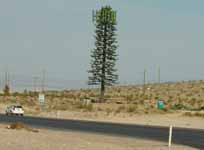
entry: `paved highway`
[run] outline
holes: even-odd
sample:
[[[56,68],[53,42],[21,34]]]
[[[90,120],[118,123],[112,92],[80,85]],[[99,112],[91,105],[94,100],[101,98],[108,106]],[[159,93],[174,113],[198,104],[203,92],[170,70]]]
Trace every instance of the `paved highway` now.
[[[62,130],[68,130],[84,132],[103,134],[107,134],[117,136],[123,136],[135,138],[154,140],[162,141],[167,142],[168,140],[168,127],[149,126],[137,125],[124,124],[114,123],[107,123],[87,121],[68,120],[62,119],[41,118],[39,117],[31,117],[27,116],[23,117],[11,116],[7,116],[3,114],[0,114],[0,122],[2,123],[21,122],[34,127],[48,128]],[[178,128],[174,128],[173,131],[173,143],[177,144],[181,144],[204,150],[204,130],[192,129]]]

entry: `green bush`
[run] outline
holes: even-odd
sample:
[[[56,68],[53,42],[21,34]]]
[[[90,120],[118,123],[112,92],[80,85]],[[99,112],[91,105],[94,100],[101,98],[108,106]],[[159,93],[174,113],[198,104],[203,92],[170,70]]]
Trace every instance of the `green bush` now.
[[[170,109],[177,110],[187,109],[185,105],[178,103],[180,104],[176,104],[170,107],[172,108]]]

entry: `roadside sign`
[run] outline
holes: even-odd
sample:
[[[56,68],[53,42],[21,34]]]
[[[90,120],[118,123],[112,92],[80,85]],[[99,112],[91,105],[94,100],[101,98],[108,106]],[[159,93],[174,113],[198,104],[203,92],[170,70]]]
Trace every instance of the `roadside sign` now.
[[[162,100],[158,100],[157,103],[157,109],[164,109],[164,102]]]
[[[43,94],[39,94],[39,95],[38,99],[40,104],[43,105],[45,102],[45,95]]]

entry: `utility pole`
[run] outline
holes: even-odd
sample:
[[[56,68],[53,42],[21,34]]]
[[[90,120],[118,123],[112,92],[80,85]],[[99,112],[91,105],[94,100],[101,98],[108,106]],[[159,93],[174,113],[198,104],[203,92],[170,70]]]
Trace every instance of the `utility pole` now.
[[[9,86],[10,82],[10,75],[8,69],[9,68],[6,68],[5,73],[5,87],[6,85]]]
[[[146,92],[145,87],[146,89],[146,76],[147,72],[145,68],[144,71],[144,78],[143,83],[144,81],[143,86],[143,92],[145,93]]]
[[[160,82],[161,73],[160,66],[158,69],[158,82],[160,85],[161,80]]]
[[[146,83],[146,76],[147,72],[145,68],[144,70],[144,75],[143,84],[145,87]]]
[[[10,88],[10,73],[8,71],[8,81],[7,82],[9,83],[7,83]]]
[[[37,92],[37,80],[40,78],[36,76],[34,76],[33,79],[33,88],[34,92]]]
[[[45,69],[43,69],[42,74],[42,81],[41,85],[42,84],[41,86],[42,90],[41,88],[43,94],[45,90]]]
[[[8,76],[7,73],[8,75],[7,70],[6,68],[5,75],[5,80],[4,84],[6,85],[3,86],[6,86],[8,81],[8,78],[7,80]]]
[[[42,78],[41,83],[42,81],[41,86],[41,93],[39,94],[39,98],[38,98],[40,103],[41,109],[42,112],[44,110],[45,100],[45,92],[44,94],[45,90],[45,74],[46,72],[44,68],[42,71]]]
[[[6,66],[5,75],[5,80],[4,93],[5,95],[9,95],[10,91],[10,88],[9,81],[10,83],[9,79],[10,81],[9,76],[8,69]]]

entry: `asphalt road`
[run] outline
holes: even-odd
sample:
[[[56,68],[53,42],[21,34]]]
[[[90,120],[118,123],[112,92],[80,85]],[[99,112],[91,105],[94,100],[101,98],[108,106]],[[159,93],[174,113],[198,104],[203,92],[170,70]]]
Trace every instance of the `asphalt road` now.
[[[7,116],[3,114],[0,114],[0,122],[2,123],[21,122],[34,127],[47,128],[62,130],[69,130],[76,131],[93,133],[102,134],[107,134],[117,136],[124,136],[134,138],[136,138],[154,140],[168,142],[168,131],[169,131],[168,127],[149,126],[135,125],[126,124],[112,123],[107,123],[87,121],[68,120],[62,119],[54,119],[48,118],[32,117],[24,116],[26,117]],[[173,143],[185,145],[200,149],[200,150],[204,150],[204,130],[193,129],[177,128],[173,128]]]

